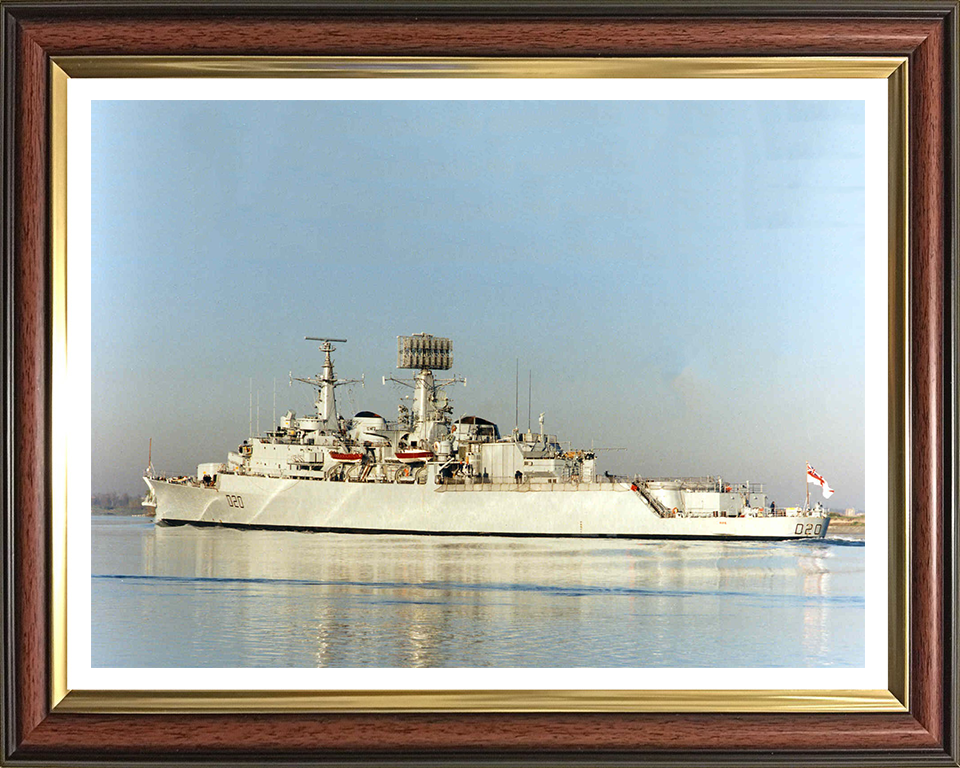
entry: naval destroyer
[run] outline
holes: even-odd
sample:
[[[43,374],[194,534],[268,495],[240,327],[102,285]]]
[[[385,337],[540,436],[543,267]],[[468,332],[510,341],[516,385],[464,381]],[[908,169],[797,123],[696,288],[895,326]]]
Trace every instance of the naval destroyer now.
[[[355,382],[336,378],[332,354],[344,339],[304,337],[319,342],[324,358],[322,373],[298,380],[316,389],[315,413],[300,417],[289,410],[272,430],[245,439],[224,463],[201,463],[194,477],[163,477],[149,468],[144,478],[149,490],[145,503],[155,507],[156,524],[185,524],[358,533],[701,539],[784,539],[823,538],[830,521],[823,509],[778,509],[768,505],[761,484],[731,483],[719,478],[626,478],[598,472],[596,451],[563,446],[554,435],[544,433],[542,415],[539,432],[517,429],[503,436],[494,422],[473,415],[456,418],[446,389],[462,377],[438,378],[434,373],[452,368],[452,340],[425,334],[398,337],[397,367],[415,372],[411,379],[383,378],[412,388],[411,408],[401,403],[395,421],[368,410],[345,419],[336,408],[336,387]]]

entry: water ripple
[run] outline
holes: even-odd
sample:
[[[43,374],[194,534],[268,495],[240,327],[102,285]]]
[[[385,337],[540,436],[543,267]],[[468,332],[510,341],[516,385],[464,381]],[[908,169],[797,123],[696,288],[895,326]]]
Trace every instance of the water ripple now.
[[[344,581],[277,578],[171,576],[120,574],[94,574],[92,579],[127,581],[163,584],[192,584],[216,586],[273,585],[281,586],[394,590],[414,589],[450,592],[487,592],[534,593],[559,597],[575,597],[610,596],[663,598],[724,597],[770,600],[799,600],[863,606],[864,598],[839,595],[804,595],[776,594],[729,590],[685,590],[630,587],[614,587],[583,585],[569,586],[516,583],[482,583],[374,581]]]

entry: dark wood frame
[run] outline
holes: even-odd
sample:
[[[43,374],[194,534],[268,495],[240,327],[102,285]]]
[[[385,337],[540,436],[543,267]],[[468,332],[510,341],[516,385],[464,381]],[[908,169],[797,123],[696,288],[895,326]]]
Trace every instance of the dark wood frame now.
[[[958,765],[957,551],[957,2],[790,0],[775,4],[745,0],[548,4],[496,3],[374,4],[208,1],[51,0],[24,2],[2,1],[2,125],[3,463],[3,687],[1,761],[11,765],[174,762],[261,763],[268,760],[304,763],[584,763],[824,765]],[[909,57],[910,231],[910,432],[907,446],[911,480],[910,711],[898,714],[382,714],[112,715],[51,713],[49,652],[50,366],[51,295],[48,238],[49,68],[50,56],[111,54],[406,55],[534,56],[880,55]]]

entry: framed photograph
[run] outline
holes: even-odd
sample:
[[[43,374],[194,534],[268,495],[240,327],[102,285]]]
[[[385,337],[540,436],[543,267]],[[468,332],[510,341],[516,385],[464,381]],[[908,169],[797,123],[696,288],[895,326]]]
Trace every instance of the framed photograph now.
[[[5,356],[4,762],[292,762],[591,761],[678,763],[957,763],[956,552],[956,3],[890,4],[879,10],[823,5],[620,6],[116,5],[3,3]]]

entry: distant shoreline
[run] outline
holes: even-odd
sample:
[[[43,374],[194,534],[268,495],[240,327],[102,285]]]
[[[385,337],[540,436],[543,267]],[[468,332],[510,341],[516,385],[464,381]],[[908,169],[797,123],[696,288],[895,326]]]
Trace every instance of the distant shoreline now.
[[[152,517],[152,515],[147,515],[142,506],[123,508],[107,508],[92,506],[91,510],[93,515],[108,516],[131,517]]]
[[[832,531],[839,529],[848,530],[865,530],[865,515],[860,515],[846,516],[835,516],[830,518],[829,530]]]

